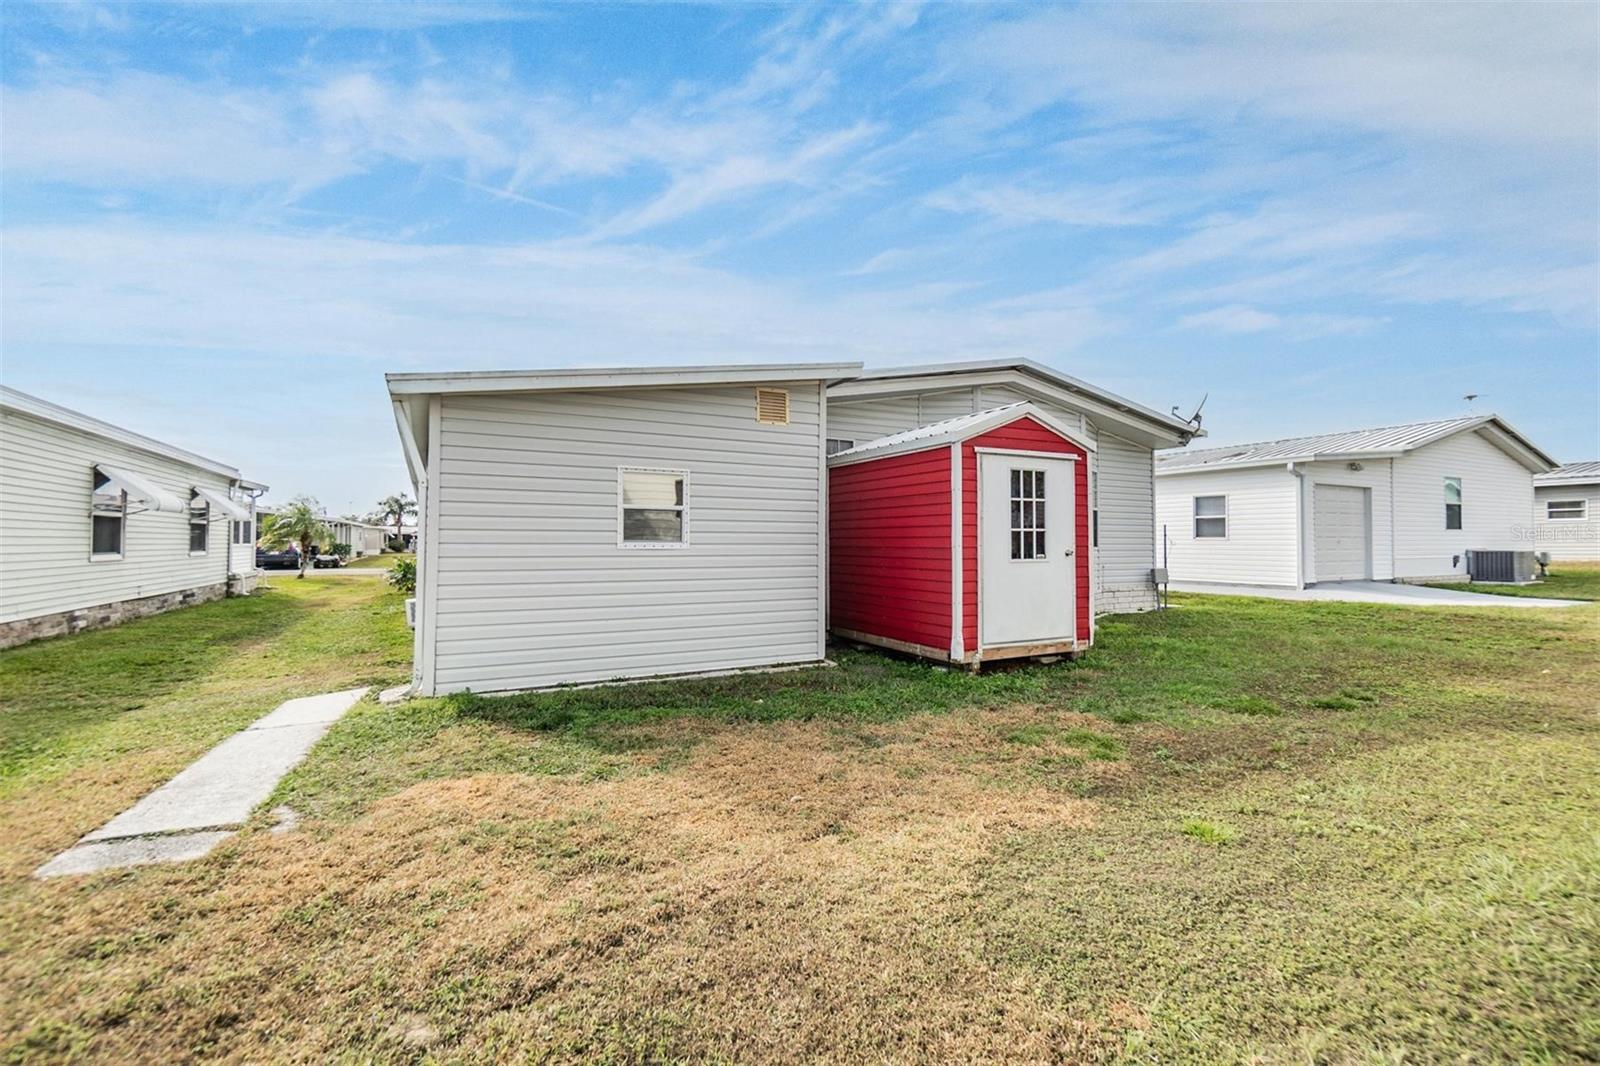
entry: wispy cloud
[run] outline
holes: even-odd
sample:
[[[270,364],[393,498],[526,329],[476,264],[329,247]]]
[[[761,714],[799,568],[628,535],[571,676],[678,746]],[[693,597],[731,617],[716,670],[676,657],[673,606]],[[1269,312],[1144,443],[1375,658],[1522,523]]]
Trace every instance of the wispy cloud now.
[[[1350,335],[1364,333],[1380,325],[1382,320],[1374,317],[1317,313],[1289,314],[1274,313],[1243,305],[1231,305],[1182,316],[1177,324],[1180,329],[1210,330],[1228,334],[1280,333],[1299,340],[1338,335]]]

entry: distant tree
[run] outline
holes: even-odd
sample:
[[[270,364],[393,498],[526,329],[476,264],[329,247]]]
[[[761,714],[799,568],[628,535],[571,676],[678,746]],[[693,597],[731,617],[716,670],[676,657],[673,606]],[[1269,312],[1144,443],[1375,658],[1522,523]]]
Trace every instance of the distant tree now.
[[[417,515],[417,503],[402,493],[390,496],[378,501],[376,514],[381,516],[385,522],[393,524],[395,538],[401,537],[401,528],[405,517]]]
[[[269,548],[280,549],[287,546],[295,546],[299,553],[299,569],[296,579],[302,579],[310,563],[312,547],[327,542],[332,536],[330,528],[320,516],[320,505],[311,497],[301,496],[279,509],[275,521],[264,533],[264,542]]]

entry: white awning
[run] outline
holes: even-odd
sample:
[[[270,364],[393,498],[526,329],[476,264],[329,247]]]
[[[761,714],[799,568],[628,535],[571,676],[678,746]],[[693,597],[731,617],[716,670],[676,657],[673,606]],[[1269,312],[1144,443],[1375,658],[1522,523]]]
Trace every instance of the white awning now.
[[[215,490],[199,486],[194,486],[194,492],[212,506],[232,520],[242,522],[249,520],[249,512],[247,508],[223,494]]]
[[[95,469],[109,481],[114,489],[125,492],[130,504],[142,504],[145,509],[159,512],[185,514],[189,509],[185,501],[161,488],[146,477],[123,468],[97,463]]]

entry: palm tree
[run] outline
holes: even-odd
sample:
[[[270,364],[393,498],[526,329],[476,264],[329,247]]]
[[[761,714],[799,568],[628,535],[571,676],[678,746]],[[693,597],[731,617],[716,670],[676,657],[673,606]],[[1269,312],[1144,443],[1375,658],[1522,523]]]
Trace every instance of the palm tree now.
[[[376,514],[380,515],[387,520],[392,520],[395,530],[395,537],[399,539],[404,518],[409,515],[416,515],[418,509],[415,502],[402,493],[388,496],[378,502]]]
[[[319,513],[321,509],[316,500],[307,496],[300,496],[279,510],[273,523],[264,533],[264,541],[268,547],[280,549],[292,544],[299,549],[300,563],[297,579],[303,579],[310,560],[312,546],[327,542],[331,537],[331,530]]]

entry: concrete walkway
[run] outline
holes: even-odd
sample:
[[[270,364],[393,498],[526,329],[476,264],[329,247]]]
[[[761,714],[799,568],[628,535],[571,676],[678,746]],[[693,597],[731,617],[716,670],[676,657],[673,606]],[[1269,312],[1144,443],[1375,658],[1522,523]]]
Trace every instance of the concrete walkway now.
[[[1585,605],[1583,601],[1513,596],[1468,592],[1424,586],[1371,581],[1352,581],[1320,584],[1301,590],[1288,588],[1187,582],[1174,582],[1169,586],[1173,591],[1205,594],[1243,596],[1302,601],[1357,602],[1423,607],[1560,608]]]
[[[257,806],[269,796],[286,773],[298,764],[330,727],[361,699],[368,689],[361,688],[289,700],[238,733],[227,738],[165,784],[34,872],[39,877],[89,873],[111,868],[156,862],[185,860],[201,857],[243,825]]]

